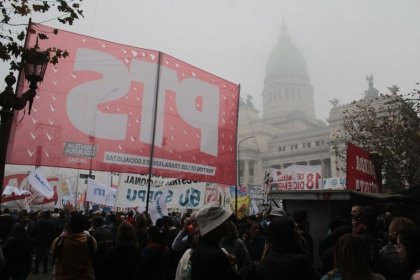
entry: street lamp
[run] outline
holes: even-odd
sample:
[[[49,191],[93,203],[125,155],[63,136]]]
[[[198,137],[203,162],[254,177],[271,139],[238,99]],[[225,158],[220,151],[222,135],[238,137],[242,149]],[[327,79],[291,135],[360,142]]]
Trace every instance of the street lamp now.
[[[27,101],[29,104],[28,114],[30,114],[33,102],[33,99],[36,95],[37,83],[42,81],[49,61],[49,56],[47,52],[39,49],[37,40],[35,47],[25,51],[22,57],[22,65],[25,77],[29,82],[29,89],[20,96],[16,96],[13,86],[16,82],[16,78],[14,77],[12,72],[5,78],[6,86],[3,92],[0,93],[0,106],[2,107],[0,111],[1,120],[0,127],[0,193],[3,193],[3,184],[7,150],[14,110],[21,110],[26,107]],[[1,207],[1,195],[0,197],[0,209]]]
[[[240,140],[237,145],[237,183],[235,189],[235,214],[237,217],[238,213],[238,188],[240,185],[239,169],[240,151],[240,145],[245,141],[254,138],[254,136],[249,136],[251,137],[247,137]]]

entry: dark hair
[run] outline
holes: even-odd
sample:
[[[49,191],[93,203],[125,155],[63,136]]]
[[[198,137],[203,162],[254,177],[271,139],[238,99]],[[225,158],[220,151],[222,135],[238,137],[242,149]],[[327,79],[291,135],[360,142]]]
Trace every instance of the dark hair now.
[[[341,275],[343,280],[364,279],[371,279],[372,273],[369,267],[370,262],[368,245],[366,241],[363,237],[356,235],[349,234],[345,234],[339,238],[337,243],[335,247],[335,252],[334,259],[335,269],[341,270]]]
[[[360,222],[368,226],[374,226],[376,222],[377,218],[377,211],[372,206],[368,205],[361,208],[360,213]]]
[[[163,233],[160,231],[158,227],[154,226],[150,226],[147,230],[147,234],[149,242],[154,242],[158,243],[163,246],[164,246],[165,242]]]
[[[415,225],[403,228],[400,232],[398,236],[399,242],[405,247],[406,255],[406,262],[405,264],[413,274],[420,266],[420,227]]]
[[[391,222],[389,226],[389,230],[388,239],[394,244],[398,243],[397,242],[397,238],[399,234],[404,228],[409,227],[415,225],[415,223],[411,220],[405,217],[395,217]]]
[[[116,242],[125,242],[136,241],[136,237],[134,228],[131,223],[127,221],[123,221],[119,226],[116,238]]]
[[[308,217],[307,212],[306,210],[297,210],[293,212],[293,219],[294,219],[296,223],[300,224],[304,222]]]
[[[147,224],[147,220],[144,214],[137,214],[135,217],[136,227],[139,228],[146,228]]]
[[[281,249],[286,249],[287,251],[303,253],[303,251],[298,241],[298,234],[296,230],[295,221],[291,217],[287,216],[282,216],[273,219],[270,223],[267,229],[267,237],[268,241],[272,244],[272,249],[275,251]]]
[[[83,232],[87,223],[87,218],[83,215],[79,213],[75,213],[70,217],[69,229],[71,233],[78,233]]]

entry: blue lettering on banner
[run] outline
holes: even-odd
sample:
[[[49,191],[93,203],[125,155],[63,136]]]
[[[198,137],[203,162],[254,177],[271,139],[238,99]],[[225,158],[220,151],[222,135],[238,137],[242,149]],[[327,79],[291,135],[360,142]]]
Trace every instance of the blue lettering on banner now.
[[[46,191],[51,191],[50,188],[50,186],[47,186],[44,181],[40,178],[38,174],[35,174],[34,176],[42,186],[46,189],[48,190]]]
[[[146,202],[146,190],[134,190],[128,187],[127,192],[126,199],[129,201],[134,201],[138,199],[142,202]],[[153,201],[157,199],[162,193],[162,191],[158,190],[160,191],[150,191],[149,194],[150,201]],[[169,190],[168,195],[165,202],[169,203],[172,201],[173,193],[173,191]]]
[[[100,188],[95,188],[94,191],[94,195],[101,196],[105,196],[105,190]]]
[[[181,193],[179,199],[179,204],[184,207],[190,207],[195,208],[199,206],[200,201],[201,193],[199,190],[192,188],[185,190],[185,193]]]

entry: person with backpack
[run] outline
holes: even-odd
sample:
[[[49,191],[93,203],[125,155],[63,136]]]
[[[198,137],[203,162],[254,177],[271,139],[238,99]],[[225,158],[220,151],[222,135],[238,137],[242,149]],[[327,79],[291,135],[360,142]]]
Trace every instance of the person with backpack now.
[[[93,259],[97,248],[97,244],[95,239],[84,232],[85,226],[87,222],[86,217],[78,213],[74,213],[71,218],[69,225],[69,232],[58,237],[53,242],[51,250],[51,254],[55,259],[55,270],[54,275],[56,280],[71,279],[75,279],[93,280],[95,279],[93,267]]]

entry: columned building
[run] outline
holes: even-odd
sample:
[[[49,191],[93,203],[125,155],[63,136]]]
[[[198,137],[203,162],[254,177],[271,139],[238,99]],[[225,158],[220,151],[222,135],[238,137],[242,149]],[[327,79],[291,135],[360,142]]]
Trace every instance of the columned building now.
[[[315,165],[321,165],[323,178],[335,177],[336,175],[332,161],[332,151],[330,143],[330,135],[335,132],[324,122],[316,118],[314,106],[314,90],[307,69],[305,60],[303,55],[293,42],[285,24],[283,23],[280,37],[277,44],[271,52],[267,62],[262,96],[263,104],[262,117],[254,106],[250,96],[241,100],[239,111],[238,138],[238,168],[239,172],[238,183],[243,184],[261,184],[264,179],[264,172],[269,168],[284,168],[292,164]]]

